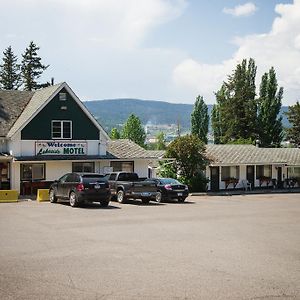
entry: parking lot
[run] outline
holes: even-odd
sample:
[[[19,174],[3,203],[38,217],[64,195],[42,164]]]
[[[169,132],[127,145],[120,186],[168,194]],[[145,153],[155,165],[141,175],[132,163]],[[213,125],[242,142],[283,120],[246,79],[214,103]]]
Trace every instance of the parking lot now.
[[[112,203],[107,209],[96,205],[80,208],[72,208],[66,204],[37,203],[36,201],[0,204],[0,299],[265,299],[300,299],[300,194],[274,194],[272,195],[207,196],[189,197],[186,203],[169,203],[144,205],[137,201],[126,204]]]

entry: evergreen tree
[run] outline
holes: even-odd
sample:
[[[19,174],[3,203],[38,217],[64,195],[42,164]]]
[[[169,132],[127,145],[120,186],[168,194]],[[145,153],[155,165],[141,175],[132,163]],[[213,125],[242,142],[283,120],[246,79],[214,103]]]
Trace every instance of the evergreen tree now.
[[[290,105],[288,111],[286,114],[288,119],[292,126],[290,126],[292,127],[287,129],[287,136],[294,145],[299,146],[300,144],[300,103],[297,101],[295,105],[291,106]]]
[[[226,87],[224,83],[221,88],[216,94],[216,104],[213,106],[211,118],[214,141],[215,144],[219,144],[223,143],[224,138],[223,137],[223,132],[227,132],[227,127],[228,123],[221,119],[223,118],[221,117],[226,116],[225,110],[226,106]]]
[[[155,150],[164,150],[166,149],[165,138],[165,134],[163,132],[159,132],[156,136],[156,141],[157,139]]]
[[[146,136],[145,131],[143,127],[139,118],[133,114],[131,114],[124,125],[122,130],[121,137],[129,139],[141,146],[144,147],[145,145],[145,140]]]
[[[120,139],[121,135],[118,129],[114,127],[114,128],[111,129],[110,138],[114,140],[119,139]]]
[[[236,68],[228,78],[227,82],[224,82],[220,90],[216,94],[216,103],[213,114],[212,123],[212,127],[214,131],[215,141],[218,143],[229,143],[238,139],[248,140],[250,137],[251,141],[255,139],[257,104],[256,106],[255,93],[255,87],[256,67],[255,62],[251,57],[248,62],[245,58]]]
[[[44,70],[46,70],[49,66],[44,65],[41,63],[41,59],[38,55],[37,52],[40,48],[32,41],[31,41],[28,47],[29,48],[26,48],[25,52],[22,56],[22,64],[21,68],[23,84],[24,84],[24,89],[29,91],[34,90],[39,88],[44,85],[40,85],[37,81],[37,79],[39,79],[42,74]]]
[[[207,138],[209,122],[208,110],[207,106],[204,101],[202,96],[199,95],[196,99],[194,106],[193,112],[191,114],[191,133],[198,136],[206,145],[207,143]]]
[[[9,46],[3,53],[4,57],[3,58],[3,63],[0,67],[0,87],[5,90],[16,90],[20,87],[21,83],[20,69],[20,65],[18,64],[17,63],[17,56],[15,56],[12,50],[12,46]]]
[[[279,115],[281,107],[283,93],[283,89],[281,86],[277,92],[278,86],[275,71],[273,67],[269,70],[270,71],[262,76],[262,80],[260,86],[259,96],[258,103],[258,113],[257,117],[258,129],[258,137],[260,141],[261,146],[266,147],[280,147],[283,138],[282,117]]]

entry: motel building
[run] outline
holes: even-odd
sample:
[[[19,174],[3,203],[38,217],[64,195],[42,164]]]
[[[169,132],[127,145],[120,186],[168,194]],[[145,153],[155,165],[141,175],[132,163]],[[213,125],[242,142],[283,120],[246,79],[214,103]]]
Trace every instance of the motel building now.
[[[208,187],[208,191],[213,191],[243,189],[291,189],[300,187],[300,148],[263,148],[252,145],[215,145],[209,144],[206,148],[206,156],[209,158],[210,162],[206,169],[206,175],[209,180]]]
[[[156,177],[155,171],[164,153],[163,151],[154,151],[146,150],[129,140],[111,140],[105,131],[66,83],[61,83],[35,91],[8,91],[0,90],[0,189],[4,190],[11,189],[17,190],[21,194],[34,194],[38,188],[48,188],[52,182],[68,172],[95,172],[103,174],[113,171],[123,171],[136,172],[141,177]]]

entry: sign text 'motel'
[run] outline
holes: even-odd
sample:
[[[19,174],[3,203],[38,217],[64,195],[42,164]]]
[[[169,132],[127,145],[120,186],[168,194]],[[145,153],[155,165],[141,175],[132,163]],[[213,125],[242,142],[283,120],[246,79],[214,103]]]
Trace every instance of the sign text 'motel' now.
[[[36,155],[86,155],[87,153],[87,143],[83,142],[66,142],[62,141],[58,142],[52,142],[48,141],[50,142],[36,142]]]

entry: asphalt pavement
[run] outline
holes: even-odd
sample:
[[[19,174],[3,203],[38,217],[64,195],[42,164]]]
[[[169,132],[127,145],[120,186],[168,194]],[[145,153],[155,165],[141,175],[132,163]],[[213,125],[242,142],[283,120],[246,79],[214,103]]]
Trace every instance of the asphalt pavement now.
[[[65,204],[39,203],[35,201],[0,204],[0,299],[133,299],[260,299],[264,300],[277,299],[300,299],[300,194],[268,194],[263,195],[209,196],[189,197],[185,203],[142,204],[138,201],[133,201],[128,204],[119,204],[113,201],[107,209],[94,205],[74,209]]]

